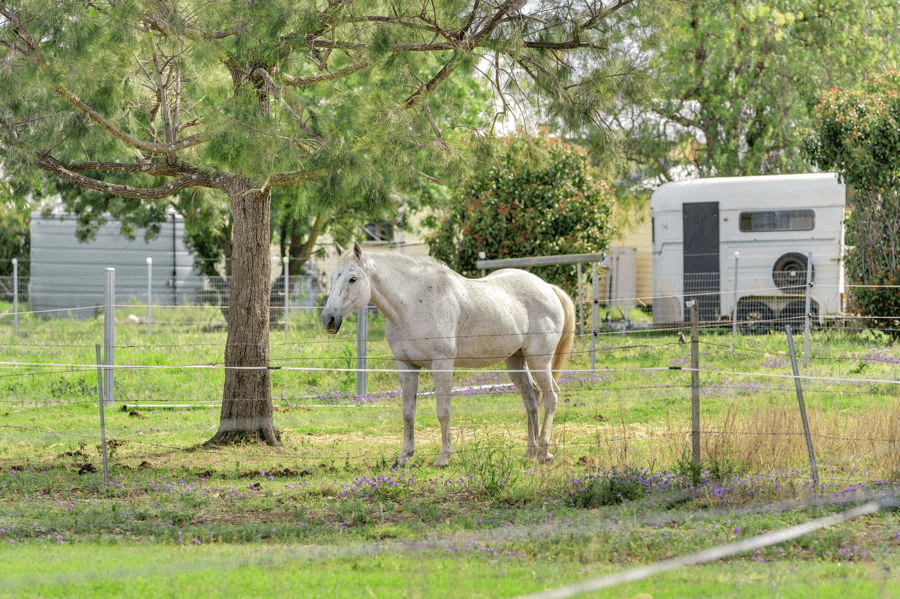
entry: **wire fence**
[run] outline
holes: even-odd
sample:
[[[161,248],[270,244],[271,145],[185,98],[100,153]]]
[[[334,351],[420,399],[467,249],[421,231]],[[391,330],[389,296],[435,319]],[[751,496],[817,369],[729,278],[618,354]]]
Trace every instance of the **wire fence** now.
[[[632,331],[624,342],[616,332],[579,335],[574,363],[586,364],[590,338],[599,338],[601,355],[615,357],[620,366],[568,369],[561,378],[562,397],[554,437],[575,460],[601,453],[606,463],[618,463],[629,451],[638,456],[656,442],[686,441],[691,433],[687,418],[673,414],[663,422],[617,424],[617,415],[645,397],[653,397],[655,405],[685,406],[691,391],[689,353],[674,329],[663,335],[656,331]],[[754,342],[712,332],[701,337],[700,390],[706,408],[702,431],[706,454],[760,453],[763,443],[786,465],[803,452],[802,436],[793,401],[794,379],[786,346],[780,351],[758,349]],[[296,340],[293,328],[286,336],[273,332],[271,355],[272,396],[280,427],[301,431],[320,415],[326,432],[336,427],[327,411],[367,413],[374,409],[387,419],[399,409],[399,389],[391,355],[382,338],[372,342],[367,370],[373,388],[364,397],[355,393],[355,343],[346,337],[322,336]],[[844,428],[823,410],[813,425],[813,441],[824,455],[824,464],[838,469],[863,458],[890,463],[897,459],[900,424],[895,408],[900,392],[897,376],[900,353],[890,346],[868,347],[864,338],[852,348],[829,349],[827,342],[812,348],[809,367],[801,378],[811,405],[871,402],[875,408],[868,424]],[[220,407],[224,371],[224,331],[193,325],[187,338],[168,343],[145,334],[139,326],[118,337],[116,372],[116,406],[130,411],[183,410]],[[65,406],[96,406],[98,381],[93,339],[42,340],[35,330],[25,338],[2,342],[5,358],[0,362],[0,409]],[[460,372],[454,394],[454,427],[460,439],[478,433],[483,415],[479,406],[487,395],[505,403],[503,422],[491,424],[495,432],[523,452],[521,404],[501,369]],[[301,459],[368,460],[374,449],[352,446],[297,454]],[[96,427],[80,431],[37,427],[16,434],[72,441],[97,439]],[[159,429],[142,430],[138,420],[125,431],[112,429],[111,436],[138,444],[158,443]],[[779,397],[779,403],[750,421],[738,418],[741,402]],[[213,414],[185,420],[198,443],[214,434],[217,421]],[[386,438],[374,451],[376,455],[392,455],[400,435]],[[421,390],[425,398],[432,392],[426,377]],[[652,356],[654,364],[639,366],[643,356]],[[370,416],[353,416],[361,428]],[[677,462],[679,449],[666,459]]]
[[[117,279],[114,310],[118,329],[115,364],[105,365],[116,372],[115,404],[142,409],[213,407],[221,406],[229,282],[225,277],[207,281],[194,295],[156,294],[152,276]],[[278,409],[319,406],[394,410],[399,393],[392,357],[381,333],[374,333],[364,366],[358,365],[357,346],[349,336],[327,336],[319,321],[322,300],[315,277],[283,278],[272,284],[270,362],[273,400]],[[53,308],[32,309],[28,277],[0,277],[0,299],[17,305],[1,314],[0,406],[94,405],[97,395],[95,345],[102,337],[103,281],[77,281],[69,288],[84,294],[84,301]],[[672,402],[682,400],[690,387],[684,334],[688,329],[680,307],[677,317],[659,326],[636,306],[664,302],[668,297],[625,299],[625,310],[610,310],[594,325],[581,324],[574,362],[593,366],[568,371],[561,380],[564,395],[591,395],[597,427],[583,427],[567,443],[596,449],[599,428],[605,430],[617,396],[653,394]],[[839,320],[818,320],[817,303],[808,285],[752,287],[760,298],[789,288],[780,311],[739,311],[737,321],[722,320],[721,310],[709,310],[711,304],[741,306],[738,285],[732,291],[704,291],[712,279],[700,277],[679,301],[702,296],[700,304],[705,355],[720,365],[724,356],[744,368],[720,369],[700,368],[704,395],[718,402],[765,394],[790,395],[794,386],[785,348],[776,353],[765,351],[752,365],[753,344],[728,342],[727,332],[747,334],[776,331],[804,323],[808,329],[828,324],[857,330],[874,317],[841,313]],[[812,391],[847,398],[866,396],[897,399],[897,379],[892,375],[864,376],[881,366],[894,367],[900,363],[897,353],[885,348],[869,349],[863,336],[856,352],[831,355],[827,345],[804,349],[811,363],[801,380]],[[459,374],[458,402],[476,394],[511,394],[515,390],[497,369]],[[629,355],[656,352],[657,365],[640,368],[630,365],[615,369],[596,367],[593,352]],[[820,439],[880,445],[876,451],[892,452],[897,433],[883,429],[881,439],[843,437],[836,432],[819,433]],[[684,422],[644,428],[633,439],[686,435]],[[764,435],[763,431],[704,430],[711,439],[728,433],[749,437]],[[371,383],[365,393],[354,392],[354,380],[362,371]],[[48,316],[81,315],[86,327]],[[582,302],[595,309],[604,298],[591,299],[589,291]],[[628,333],[631,342],[618,345],[618,336]],[[900,317],[880,316],[893,324]],[[803,301],[791,294],[803,292]]]
[[[82,286],[99,299],[35,310],[29,303],[28,282],[0,279],[0,301],[18,300],[18,310],[0,309],[0,414],[25,413],[29,419],[0,419],[0,443],[50,447],[85,471],[93,473],[101,431],[118,467],[134,468],[190,446],[209,464],[233,459],[232,454],[200,445],[216,432],[225,371],[224,350],[227,331],[228,281],[211,293],[164,302],[156,299],[146,280],[121,278],[116,286],[116,402],[102,429],[95,417],[78,418],[79,413],[95,414],[98,400],[96,345],[103,339],[103,283]],[[782,332],[786,325],[824,327],[811,341],[801,381],[811,412],[811,438],[823,474],[813,495],[849,502],[878,497],[878,480],[847,492],[846,480],[888,478],[900,468],[900,350],[880,333],[864,330],[873,317],[845,313],[826,322],[816,318],[816,300],[785,299],[781,310],[750,310],[732,323],[709,305],[739,305],[728,290],[718,293],[693,289],[678,302],[702,294],[716,299],[699,302],[708,315],[700,325],[699,368],[704,464],[722,474],[733,465],[777,485],[809,484],[804,436],[797,410],[790,354]],[[559,463],[573,474],[598,471],[609,465],[683,464],[692,433],[689,419],[692,371],[687,317],[679,303],[679,317],[655,327],[635,300],[607,313],[597,326],[581,323],[571,367],[560,377],[561,397],[552,438]],[[268,457],[299,472],[313,464],[362,466],[392,461],[400,446],[399,385],[377,313],[369,313],[368,393],[356,394],[356,342],[352,335],[327,336],[319,321],[321,300],[317,294],[285,302],[284,283],[273,285],[269,364],[275,420],[286,444]],[[458,457],[465,460],[483,450],[484,438],[499,440],[519,455],[526,450],[521,399],[500,369],[461,371],[456,377],[452,434]],[[572,596],[772,544],[884,508],[883,503],[869,502],[835,516],[533,595],[539,598]],[[420,413],[419,456],[433,457],[439,444],[434,414]],[[599,524],[586,517],[585,522],[528,530],[535,536],[586,534]],[[492,542],[523,531],[519,529],[489,531],[477,538]],[[728,505],[716,486],[707,491],[709,506]],[[433,391],[427,377],[422,377],[422,406]],[[588,368],[592,344],[601,357],[596,368]],[[890,335],[900,317],[881,316]],[[364,551],[402,551],[381,543]],[[454,539],[438,538],[435,547],[453,543]],[[770,500],[751,509],[774,509]],[[830,331],[851,331],[850,335],[829,335]],[[54,317],[71,314],[82,320]],[[895,490],[885,481],[884,493]]]
[[[690,442],[689,409],[691,363],[686,322],[652,328],[635,319],[601,323],[601,328],[579,333],[571,367],[560,379],[562,394],[553,435],[554,454],[574,474],[613,465],[673,464],[681,461]],[[222,305],[153,306],[152,332],[142,319],[146,305],[128,301],[117,305],[116,411],[108,415],[103,432],[118,467],[134,468],[190,446],[212,465],[233,455],[199,445],[216,433],[225,370],[224,349],[227,324]],[[331,336],[322,331],[318,307],[292,309],[289,327],[273,326],[270,336],[270,363],[276,423],[287,443],[268,457],[299,472],[313,464],[364,466],[393,460],[400,445],[399,390],[392,357],[379,327],[380,315],[371,314],[367,373],[371,388],[364,397],[355,393],[356,345],[352,335]],[[699,370],[703,408],[701,431],[705,464],[726,471],[730,462],[752,467],[756,477],[787,486],[811,478],[803,463],[806,449],[793,395],[794,383],[787,343],[770,343],[783,334],[734,336],[716,319],[701,324]],[[823,474],[818,493],[837,495],[847,491],[841,483],[870,468],[869,480],[900,466],[900,348],[864,331],[855,332],[837,344],[825,330],[814,338],[801,380],[813,413],[812,438]],[[9,313],[0,320],[0,413],[18,411],[34,414],[29,424],[13,426],[0,419],[0,442],[53,447],[90,473],[101,431],[97,420],[72,418],[73,411],[95,413],[98,395],[96,345],[102,338],[103,318],[45,320],[42,313],[24,312],[15,335]],[[456,378],[452,432],[457,456],[464,460],[479,451],[485,438],[499,439],[514,452],[525,453],[523,413],[516,392],[499,369],[461,371]],[[759,547],[880,508],[869,504],[834,517],[565,587],[534,596],[571,596]],[[419,419],[430,424],[418,432],[419,454],[432,458],[439,444],[434,414],[420,413]],[[530,532],[547,536],[585,533],[596,521]],[[597,368],[587,368],[592,341],[602,357]],[[483,537],[494,542],[515,531],[498,530]],[[422,385],[422,406],[432,391],[427,376]],[[642,409],[657,416],[651,422],[635,417]],[[849,407],[869,406],[857,416],[847,417]],[[857,320],[849,316],[838,325],[855,329]],[[725,501],[710,491],[710,506]],[[846,501],[869,497],[865,488]],[[745,403],[757,406],[745,415]]]

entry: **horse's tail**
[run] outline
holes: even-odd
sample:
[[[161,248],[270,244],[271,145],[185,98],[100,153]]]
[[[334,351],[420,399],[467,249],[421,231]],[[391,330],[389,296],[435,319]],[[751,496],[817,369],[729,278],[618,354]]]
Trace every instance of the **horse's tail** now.
[[[558,381],[562,373],[562,369],[568,361],[575,341],[576,326],[575,319],[576,319],[574,302],[566,292],[557,286],[553,286],[563,308],[564,314],[564,322],[561,336],[558,342],[551,364],[551,368],[554,379]]]

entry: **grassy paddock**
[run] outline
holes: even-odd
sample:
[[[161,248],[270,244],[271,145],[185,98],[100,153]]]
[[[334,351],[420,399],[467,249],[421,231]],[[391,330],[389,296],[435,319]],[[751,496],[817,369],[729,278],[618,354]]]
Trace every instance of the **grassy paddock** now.
[[[271,333],[273,392],[284,447],[199,447],[216,432],[223,375],[224,320],[217,308],[155,310],[153,333],[127,316],[145,314],[138,304],[117,310],[116,354],[117,370],[116,406],[105,413],[110,467],[110,484],[103,481],[94,344],[102,341],[102,319],[48,321],[23,315],[17,337],[7,316],[0,323],[0,441],[0,596],[251,596],[312,590],[333,596],[504,597],[567,584],[800,523],[894,489],[900,467],[899,350],[871,332],[815,331],[803,385],[821,484],[812,484],[784,335],[732,338],[728,331],[708,330],[701,335],[701,469],[690,462],[690,405],[689,346],[678,343],[676,331],[598,337],[598,371],[590,372],[589,337],[579,337],[557,411],[552,465],[538,465],[523,459],[525,422],[521,401],[498,371],[459,373],[451,428],[456,452],[446,470],[431,467],[440,450],[433,398],[421,397],[416,430],[417,452],[409,468],[396,469],[401,423],[396,377],[378,318],[370,321],[370,368],[368,397],[355,397],[355,340],[352,323],[338,337],[322,334],[314,316],[293,315],[287,337],[278,323]],[[897,583],[884,572],[900,566],[900,521],[894,513],[878,513],[745,556],[675,572],[615,589],[615,596],[683,597],[712,593],[727,597],[841,595],[852,597],[897,596]]]

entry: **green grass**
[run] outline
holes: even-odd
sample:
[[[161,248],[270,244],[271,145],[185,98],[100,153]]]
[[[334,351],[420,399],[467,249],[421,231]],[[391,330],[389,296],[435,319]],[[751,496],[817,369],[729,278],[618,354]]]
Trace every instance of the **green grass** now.
[[[73,548],[30,548],[20,553],[31,562],[30,572],[0,566],[0,591],[4,596],[81,597],[122,596],[169,597],[351,596],[400,597],[504,597],[541,590],[550,582],[596,577],[615,571],[612,567],[545,561],[534,563],[508,556],[486,559],[470,553],[450,561],[442,555],[445,550],[368,552],[364,547],[349,557],[327,557],[327,552],[308,547],[257,548],[249,553],[246,547],[230,545],[158,549],[153,555],[139,548],[108,544],[93,546],[94,559],[86,563],[75,558]],[[847,566],[815,560],[793,564],[789,562],[735,563],[695,567],[588,596],[634,597],[643,592],[657,599],[701,596],[714,597],[895,597],[900,585],[878,562]]]
[[[898,349],[866,333],[828,329],[813,333],[808,374],[819,378],[803,383],[822,484],[812,486],[792,379],[773,377],[791,372],[783,335],[732,338],[729,331],[705,330],[701,337],[702,464],[696,472],[690,460],[690,405],[689,346],[677,343],[677,332],[613,334],[597,338],[599,371],[590,373],[589,336],[579,337],[556,417],[554,463],[541,466],[523,458],[525,420],[519,395],[503,392],[462,393],[453,399],[452,437],[456,452],[446,470],[431,467],[440,450],[433,398],[421,397],[416,426],[417,452],[407,469],[395,469],[402,420],[393,372],[369,374],[370,399],[354,398],[354,374],[323,369],[355,366],[353,325],[337,336],[326,336],[312,319],[293,318],[288,337],[278,324],[271,332],[272,363],[290,368],[272,371],[275,418],[285,445],[280,450],[254,445],[207,450],[199,447],[217,429],[225,334],[216,308],[161,311],[149,338],[145,326],[124,324],[130,310],[142,316],[139,306],[118,311],[116,363],[160,367],[118,370],[116,407],[105,412],[111,484],[103,482],[94,344],[102,341],[102,321],[21,319],[17,338],[7,317],[0,320],[0,362],[31,363],[0,368],[0,597],[112,596],[152,597],[308,595],[343,597],[506,597],[569,584],[745,538],[840,511],[877,493],[893,493],[899,467]],[[888,573],[900,566],[900,518],[885,512],[822,530],[754,554],[671,572],[595,596],[850,597],[896,596],[898,585]],[[370,367],[390,369],[392,361],[377,319],[370,322]],[[505,384],[500,372],[459,373],[456,384]]]

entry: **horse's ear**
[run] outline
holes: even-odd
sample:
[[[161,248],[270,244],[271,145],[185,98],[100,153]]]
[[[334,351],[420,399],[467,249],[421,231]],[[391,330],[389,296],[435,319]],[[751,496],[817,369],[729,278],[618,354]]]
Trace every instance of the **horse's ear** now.
[[[357,259],[361,259],[362,257],[362,249],[359,243],[354,241],[354,245],[353,250],[355,255]]]
[[[335,242],[335,248],[339,257],[341,255],[346,251],[341,246],[339,243]]]

